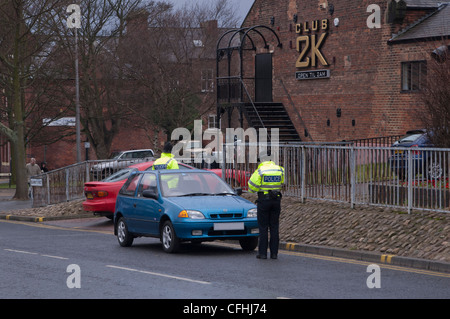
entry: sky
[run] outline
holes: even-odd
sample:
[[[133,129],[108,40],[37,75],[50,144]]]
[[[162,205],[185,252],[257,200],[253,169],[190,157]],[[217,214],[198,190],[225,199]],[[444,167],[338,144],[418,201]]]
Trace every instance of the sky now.
[[[246,16],[252,5],[254,1],[255,0],[228,0],[234,5],[238,7],[237,11],[240,16],[240,21],[242,24],[242,22]],[[211,1],[209,0],[168,0],[168,2],[170,2],[174,4],[175,8],[189,2],[200,2]]]

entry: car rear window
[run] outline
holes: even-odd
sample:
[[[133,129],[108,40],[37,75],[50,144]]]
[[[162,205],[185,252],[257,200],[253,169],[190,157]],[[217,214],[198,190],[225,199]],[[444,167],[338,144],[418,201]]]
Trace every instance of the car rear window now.
[[[407,135],[399,139],[398,143],[402,143],[413,142],[420,138],[424,134],[409,134],[411,135]]]
[[[114,182],[124,180],[128,178],[131,172],[136,171],[138,170],[135,168],[126,168],[121,170],[120,170],[113,174],[103,180],[103,182]]]

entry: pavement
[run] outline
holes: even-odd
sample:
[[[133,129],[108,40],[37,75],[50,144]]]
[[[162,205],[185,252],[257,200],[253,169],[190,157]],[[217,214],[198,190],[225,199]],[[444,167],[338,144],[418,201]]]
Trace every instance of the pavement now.
[[[0,212],[4,211],[8,211],[18,209],[23,209],[32,208],[32,204],[31,200],[17,200],[13,199],[15,193],[15,189],[13,188],[0,188]]]
[[[441,261],[414,258],[364,251],[350,250],[332,247],[310,245],[298,243],[280,242],[280,251],[289,251],[298,253],[311,254],[336,258],[350,259],[378,264],[384,264],[442,273],[450,273],[450,263]],[[71,220],[64,221],[59,218],[60,222],[60,226],[79,229],[94,230],[92,229],[108,231],[111,232],[113,225],[111,221],[103,218],[84,218],[77,221]],[[15,189],[5,188],[0,188],[0,212],[9,211],[20,209],[32,208],[31,200],[14,200]],[[50,222],[50,219],[29,217],[19,217],[15,218],[12,211],[8,219],[13,220],[19,220],[31,222]]]

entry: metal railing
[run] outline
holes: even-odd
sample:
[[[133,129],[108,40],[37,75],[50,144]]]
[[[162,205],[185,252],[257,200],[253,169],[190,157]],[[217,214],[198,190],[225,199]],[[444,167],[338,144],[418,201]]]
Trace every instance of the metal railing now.
[[[450,212],[450,194],[449,183],[450,161],[450,149],[432,148],[370,147],[355,146],[351,144],[322,144],[304,143],[280,145],[278,149],[279,164],[285,168],[285,184],[282,192],[288,196],[294,196],[302,199],[319,199],[347,203],[352,207],[357,204],[395,207],[409,211],[414,209]],[[42,180],[41,186],[33,186],[33,208],[84,197],[83,186],[85,182],[102,179],[105,175],[93,173],[93,168],[107,161],[87,161],[34,177]],[[240,187],[245,191],[251,175],[257,167],[254,154],[245,149],[245,155],[235,154],[213,171],[219,175],[234,188]],[[107,174],[124,167],[124,162],[110,169]],[[203,164],[196,163],[197,168],[206,168]]]
[[[343,145],[330,145],[305,143],[296,145],[279,145],[279,164],[285,168],[285,183],[283,191],[285,195],[298,197],[302,200],[309,199],[320,199],[348,203],[352,207],[357,204],[372,205],[405,209],[410,213],[413,209],[450,212],[450,192],[449,185],[450,159],[450,149],[432,148],[372,147],[359,147],[351,144]],[[229,163],[224,166],[233,172],[227,178],[227,182],[234,187],[245,187],[250,175],[256,169],[256,164],[241,164]],[[232,178],[233,176],[244,177],[241,181]]]
[[[151,160],[154,158],[146,158],[144,159],[134,159],[117,161],[107,160],[92,160],[79,163],[38,175],[32,177],[33,182],[31,188],[32,207],[39,207],[82,198],[84,197],[84,183],[91,181],[99,181],[124,168],[130,165]]]

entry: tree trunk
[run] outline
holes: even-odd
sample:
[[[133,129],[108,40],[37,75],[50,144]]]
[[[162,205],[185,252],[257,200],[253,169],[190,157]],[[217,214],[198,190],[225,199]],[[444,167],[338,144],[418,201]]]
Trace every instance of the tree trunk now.
[[[16,35],[14,42],[14,55],[13,59],[14,67],[12,76],[13,90],[13,99],[14,125],[15,139],[13,140],[14,146],[13,148],[14,152],[16,175],[16,192],[14,196],[15,199],[25,200],[28,199],[28,189],[26,172],[26,168],[24,130],[24,115],[22,101],[20,74],[21,67],[20,62],[22,45],[21,32],[21,19],[18,19],[15,28]]]

